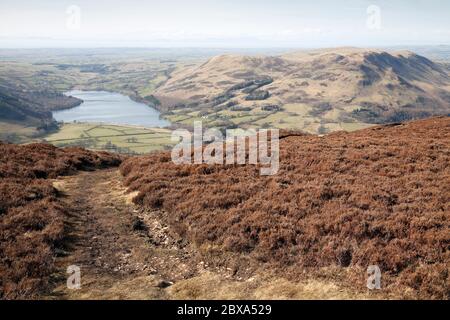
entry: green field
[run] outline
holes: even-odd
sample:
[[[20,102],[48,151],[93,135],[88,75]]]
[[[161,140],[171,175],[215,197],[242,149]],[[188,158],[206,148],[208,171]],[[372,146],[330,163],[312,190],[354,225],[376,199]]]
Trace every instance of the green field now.
[[[45,137],[44,140],[58,147],[79,146],[94,150],[103,150],[131,154],[143,154],[155,151],[168,149],[174,144],[171,140],[171,131],[167,129],[161,129],[157,128],[153,129],[112,125],[80,123],[63,124],[59,131]]]

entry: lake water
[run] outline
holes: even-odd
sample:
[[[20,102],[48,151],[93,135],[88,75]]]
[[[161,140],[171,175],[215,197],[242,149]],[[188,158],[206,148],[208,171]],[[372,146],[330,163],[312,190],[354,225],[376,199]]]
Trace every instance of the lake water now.
[[[128,97],[118,93],[99,91],[81,91],[75,90],[66,93],[66,95],[78,98],[84,101],[80,106],[70,109],[53,112],[53,116],[57,121],[68,122],[80,122],[103,123],[122,125],[130,125],[146,127],[166,127],[170,125],[170,122],[160,118],[160,114],[157,110],[142,103],[135,102]]]

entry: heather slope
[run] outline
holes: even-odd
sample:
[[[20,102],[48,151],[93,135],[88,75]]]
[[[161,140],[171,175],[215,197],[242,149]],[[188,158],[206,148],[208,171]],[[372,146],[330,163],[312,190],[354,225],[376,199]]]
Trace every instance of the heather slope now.
[[[35,144],[22,146],[0,143],[0,295],[1,299],[16,299],[31,298],[48,289],[49,278],[54,270],[54,259],[57,249],[61,249],[66,235],[66,223],[67,217],[73,209],[62,204],[59,198],[60,194],[53,186],[51,179],[64,175],[74,174],[79,170],[90,170],[120,165],[121,159],[117,156],[110,155],[106,153],[96,153],[77,148],[59,149],[49,145]]]
[[[280,173],[272,177],[260,177],[258,168],[251,166],[176,166],[170,160],[170,154],[159,154],[127,160],[120,168],[129,188],[140,192],[134,201],[139,205],[165,211],[170,225],[202,249],[206,256],[222,251],[238,254],[241,261],[252,260],[267,268],[273,268],[294,279],[300,277],[305,271],[313,273],[324,267],[338,267],[354,275],[354,285],[364,287],[364,270],[370,265],[379,265],[383,273],[384,288],[389,291],[414,292],[414,296],[429,298],[449,298],[449,286],[450,170],[450,117],[441,117],[397,125],[383,126],[350,133],[339,132],[322,137],[314,136],[286,136],[281,142]],[[239,262],[233,266],[239,269]]]

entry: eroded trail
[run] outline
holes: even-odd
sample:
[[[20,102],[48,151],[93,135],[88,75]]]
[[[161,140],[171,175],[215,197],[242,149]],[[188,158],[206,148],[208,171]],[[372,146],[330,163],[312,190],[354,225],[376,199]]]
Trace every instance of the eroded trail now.
[[[296,283],[291,282],[258,265],[252,265],[243,257],[237,259],[240,267],[233,267],[226,252],[201,248],[196,248],[185,239],[181,239],[164,221],[164,212],[147,211],[132,204],[133,194],[128,194],[122,183],[122,177],[117,169],[81,173],[75,176],[61,178],[55,181],[54,185],[61,193],[69,213],[67,220],[67,238],[64,250],[59,250],[56,265],[59,271],[55,276],[56,289],[44,299],[236,299],[348,299],[373,297],[341,286],[334,281],[326,280],[309,279]],[[81,271],[81,288],[77,290],[67,289],[68,266],[78,266]]]
[[[163,299],[168,298],[166,290],[171,284],[180,280],[192,277],[199,273],[202,263],[188,245],[176,237],[157,217],[158,212],[144,212],[136,208],[131,202],[131,195],[127,195],[121,181],[120,173],[116,170],[103,170],[99,171],[82,173],[76,176],[63,178],[55,182],[55,186],[63,193],[64,200],[70,210],[67,228],[69,232],[66,249],[57,260],[57,266],[61,271],[60,277],[61,283],[54,292],[53,297],[65,299]],[[70,264],[81,268],[81,290],[68,290],[64,280],[67,276],[64,272]]]

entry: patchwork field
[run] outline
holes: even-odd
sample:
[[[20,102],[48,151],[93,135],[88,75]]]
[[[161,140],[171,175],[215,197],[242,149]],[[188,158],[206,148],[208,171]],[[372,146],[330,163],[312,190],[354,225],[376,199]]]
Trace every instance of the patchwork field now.
[[[49,135],[44,138],[45,141],[59,147],[74,146],[81,146],[93,150],[103,150],[131,154],[143,154],[159,150],[165,150],[174,144],[171,140],[171,131],[167,129],[161,129],[157,128],[153,129],[100,124],[74,123],[63,124],[58,132]]]
[[[315,134],[321,134],[338,131],[346,131],[350,132],[369,127],[375,125],[350,119],[342,120],[341,117],[346,113],[342,110],[334,109],[330,111],[322,117],[311,114],[313,107],[307,104],[288,104],[283,106],[283,110],[265,111],[260,107],[240,110],[226,109],[213,113],[206,114],[196,110],[188,108],[174,111],[165,114],[165,118],[173,123],[186,125],[187,127],[193,126],[194,122],[201,121],[204,126],[234,128],[238,127],[243,129],[256,128],[271,128],[299,130],[306,133]]]

